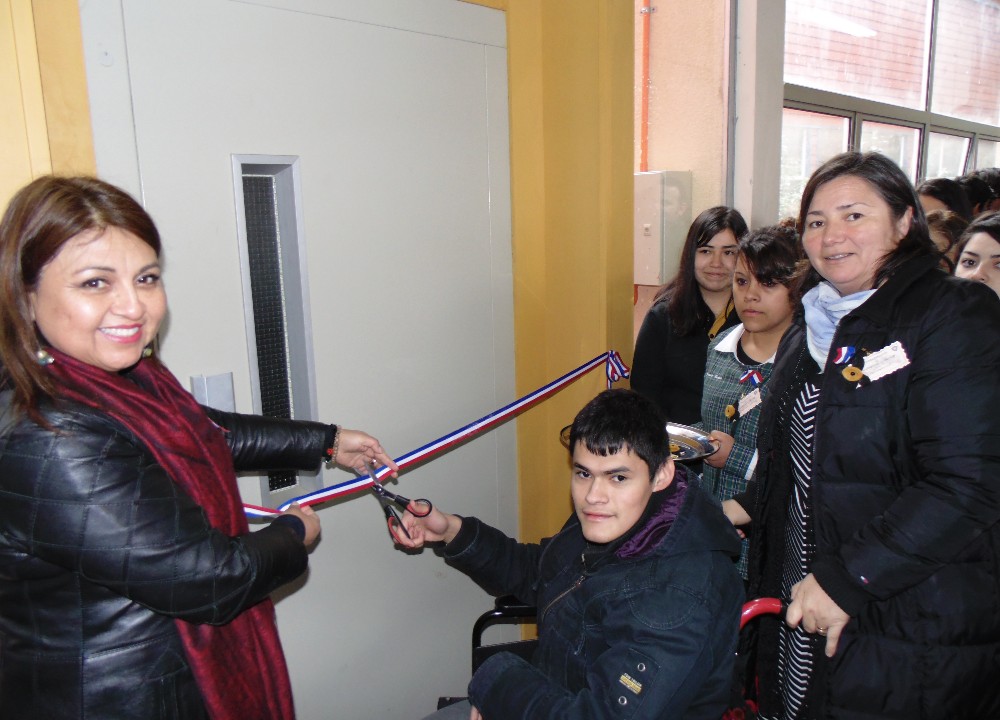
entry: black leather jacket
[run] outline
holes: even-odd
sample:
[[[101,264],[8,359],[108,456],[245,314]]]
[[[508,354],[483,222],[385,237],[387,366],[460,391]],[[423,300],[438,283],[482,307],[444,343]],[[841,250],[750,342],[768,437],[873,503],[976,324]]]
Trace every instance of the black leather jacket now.
[[[307,552],[294,529],[281,523],[233,539],[211,528],[202,510],[167,475],[132,432],[99,412],[70,402],[41,408],[52,429],[10,415],[8,392],[0,396],[0,594],[0,714],[4,718],[200,718],[205,712],[174,625],[175,617],[195,623],[224,624],[306,570]],[[208,410],[213,420],[225,430],[237,470],[317,467],[332,434],[330,425],[268,419]]]

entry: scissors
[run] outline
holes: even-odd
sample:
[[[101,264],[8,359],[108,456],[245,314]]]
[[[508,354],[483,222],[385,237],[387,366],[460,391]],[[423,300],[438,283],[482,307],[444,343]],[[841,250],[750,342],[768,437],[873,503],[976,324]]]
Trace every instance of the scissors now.
[[[381,505],[386,518],[388,529],[391,537],[396,541],[397,537],[396,527],[398,527],[406,537],[410,537],[394,505],[402,510],[407,510],[414,516],[420,518],[428,516],[433,508],[432,502],[424,498],[413,500],[390,492],[376,479],[370,489]]]

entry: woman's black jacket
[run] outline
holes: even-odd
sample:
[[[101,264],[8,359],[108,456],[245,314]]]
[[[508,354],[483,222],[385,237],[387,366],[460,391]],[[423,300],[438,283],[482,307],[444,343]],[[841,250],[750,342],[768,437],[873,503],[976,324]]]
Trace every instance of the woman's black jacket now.
[[[143,444],[128,430],[100,412],[73,403],[47,404],[41,408],[52,429],[46,429],[23,417],[14,417],[9,408],[9,393],[0,394],[0,600],[0,715],[4,718],[199,718],[205,712],[174,625],[175,617],[194,623],[223,624],[305,570],[308,553],[294,530],[281,523],[232,539],[210,527],[201,508],[168,477]],[[237,470],[272,468],[316,469],[329,441],[331,425],[266,419],[208,410],[210,417],[225,430]]]
[[[900,342],[909,363],[880,379],[859,385],[844,378],[844,366],[827,361],[815,418],[812,493],[816,554],[811,570],[821,586],[852,618],[831,661],[820,656],[811,687],[812,716],[836,718],[1000,718],[1000,305],[997,296],[985,286],[944,275],[931,257],[905,262],[871,298],[840,321],[830,352],[852,345],[860,356]],[[759,423],[757,477],[737,500],[751,515],[751,596],[778,595],[788,500],[792,483],[787,419],[807,374],[817,370],[808,353],[801,317],[783,338]],[[776,703],[774,678],[776,621],[762,623],[760,647],[762,710]]]
[[[704,376],[709,342],[708,326],[697,327],[690,334],[683,336],[677,334],[670,318],[668,301],[664,300],[652,306],[643,321],[636,340],[630,382],[631,388],[653,401],[670,422],[692,425],[700,421]],[[734,308],[728,315],[718,334],[740,322]],[[710,312],[705,304],[705,311]]]

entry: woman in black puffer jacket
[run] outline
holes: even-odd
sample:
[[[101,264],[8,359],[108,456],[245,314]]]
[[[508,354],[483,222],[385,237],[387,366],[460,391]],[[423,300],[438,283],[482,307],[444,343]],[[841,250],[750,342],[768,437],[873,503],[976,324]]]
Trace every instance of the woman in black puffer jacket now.
[[[1000,717],[1000,307],[996,295],[980,285],[946,276],[940,269],[920,206],[908,180],[892,162],[877,154],[848,153],[834,158],[817,170],[804,190],[799,221],[809,262],[802,312],[782,341],[759,422],[757,475],[744,494],[725,504],[728,516],[751,533],[751,595],[782,595],[791,597],[786,623],[762,622],[757,638],[762,718],[832,718],[967,719]]]

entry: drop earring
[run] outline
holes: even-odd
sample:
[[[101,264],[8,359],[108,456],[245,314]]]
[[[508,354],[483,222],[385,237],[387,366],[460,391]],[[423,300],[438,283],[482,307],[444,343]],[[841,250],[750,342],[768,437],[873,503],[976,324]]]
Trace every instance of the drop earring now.
[[[39,365],[44,366],[50,365],[54,362],[54,358],[44,348],[40,348],[35,353],[37,361]]]
[[[143,349],[142,354],[142,358],[148,358],[152,356],[154,351],[152,345],[150,344]]]

